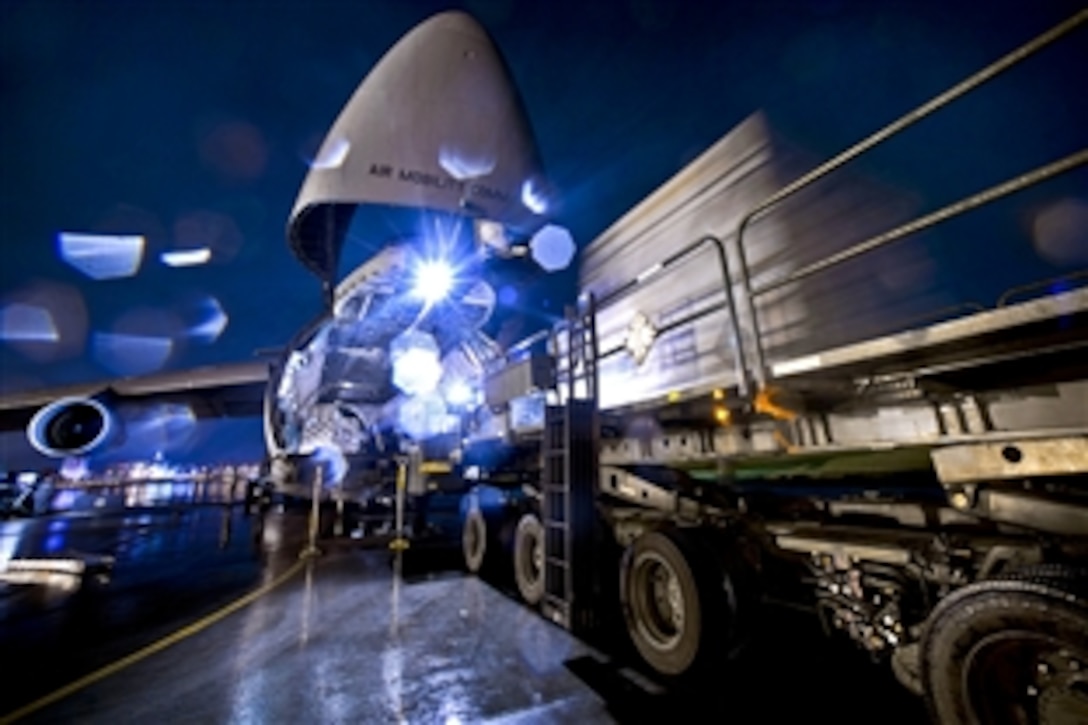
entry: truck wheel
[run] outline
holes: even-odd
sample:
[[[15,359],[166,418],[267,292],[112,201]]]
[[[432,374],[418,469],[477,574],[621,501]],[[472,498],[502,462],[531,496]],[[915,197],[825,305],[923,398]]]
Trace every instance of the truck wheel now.
[[[462,538],[462,548],[466,569],[472,573],[479,573],[483,566],[487,547],[487,526],[483,515],[478,508],[472,508],[467,512],[463,527]]]
[[[922,673],[926,698],[935,721],[947,724],[972,723],[1057,723],[1088,722],[1088,602],[1083,593],[1086,580],[1048,565],[963,587],[941,601],[930,616],[922,641]]]
[[[544,595],[544,528],[537,516],[532,513],[525,513],[519,521],[514,536],[514,574],[517,587],[524,601],[532,606],[538,604]]]
[[[625,553],[620,568],[620,595],[629,634],[636,648],[645,661],[659,673],[671,676],[681,675],[691,669],[700,654],[706,620],[692,557],[685,554],[678,542],[682,537],[674,533],[651,532],[638,537]]]

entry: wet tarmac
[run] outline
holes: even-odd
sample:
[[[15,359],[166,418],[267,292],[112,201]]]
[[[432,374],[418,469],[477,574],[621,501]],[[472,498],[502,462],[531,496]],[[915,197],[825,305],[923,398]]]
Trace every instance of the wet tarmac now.
[[[93,678],[19,718],[28,722],[202,722],[547,723],[561,721],[585,723],[686,721],[699,722],[926,722],[921,704],[902,690],[885,670],[869,666],[856,650],[827,643],[807,618],[783,614],[755,643],[745,665],[692,683],[659,682],[643,672],[623,642],[606,636],[590,647],[514,601],[499,581],[489,583],[461,573],[455,552],[410,550],[402,560],[382,550],[364,550],[349,539],[321,542],[321,556],[300,561],[306,533],[305,512],[247,513],[242,505],[188,505],[60,515],[0,522],[0,555],[17,560],[67,557],[92,563],[77,591],[63,591],[56,585],[0,584],[0,650],[5,664],[0,696],[0,713],[12,713],[89,674]]]

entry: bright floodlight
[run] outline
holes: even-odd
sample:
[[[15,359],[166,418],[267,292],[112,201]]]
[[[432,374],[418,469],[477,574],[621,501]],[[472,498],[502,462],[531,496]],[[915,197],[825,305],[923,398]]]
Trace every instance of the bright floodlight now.
[[[420,264],[416,272],[414,292],[417,296],[432,304],[445,298],[452,288],[453,284],[453,271],[447,263],[440,261],[428,261]]]
[[[576,249],[573,239],[569,231],[565,227],[549,224],[540,229],[533,237],[530,243],[533,258],[545,271],[553,272],[565,269],[570,263],[574,256]]]

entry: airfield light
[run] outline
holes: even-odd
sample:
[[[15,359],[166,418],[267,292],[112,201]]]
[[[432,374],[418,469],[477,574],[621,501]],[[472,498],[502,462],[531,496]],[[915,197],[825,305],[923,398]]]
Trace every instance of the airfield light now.
[[[448,264],[440,260],[422,262],[418,267],[416,273],[414,291],[415,295],[430,304],[438,302],[445,298],[452,288],[453,284],[453,270]]]

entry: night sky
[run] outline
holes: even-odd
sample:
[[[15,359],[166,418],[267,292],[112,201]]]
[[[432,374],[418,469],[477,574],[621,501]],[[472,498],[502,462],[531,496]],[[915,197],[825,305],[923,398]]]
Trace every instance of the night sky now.
[[[447,4],[419,0],[330,2],[6,0],[0,4],[0,245],[0,304],[6,309],[0,352],[0,392],[104,378],[132,371],[129,354],[95,342],[97,335],[167,335],[175,344],[152,367],[176,369],[249,358],[260,348],[279,347],[321,309],[318,282],[295,261],[284,242],[284,225],[307,163],[343,103],[381,55],[414,25],[441,9],[464,8],[481,20],[505,56],[523,96],[548,171],[559,193],[558,218],[583,245],[732,126],[761,109],[780,135],[819,157],[828,157],[1080,9],[1082,2],[1050,0],[851,2],[845,0],[702,2],[635,0],[604,2],[481,0]],[[857,165],[857,169],[914,196],[924,211],[1086,146],[1088,139],[1088,27]],[[1083,170],[980,218],[942,231],[950,248],[961,234],[987,235],[994,243],[987,255],[948,252],[967,294],[992,299],[1026,266],[1039,277],[1088,266],[1084,229],[1088,184]],[[58,232],[140,234],[147,240],[143,264],[132,277],[95,281],[58,258]],[[1033,215],[1053,199],[1068,199],[1064,217],[1080,224],[1072,251],[1047,255],[1033,250]],[[11,311],[12,304],[49,308],[56,333],[47,340],[29,340]],[[160,252],[210,244],[213,258],[204,266],[172,269],[159,261]],[[568,278],[538,294],[557,307],[570,287]],[[229,321],[219,337],[206,333],[217,304]]]

